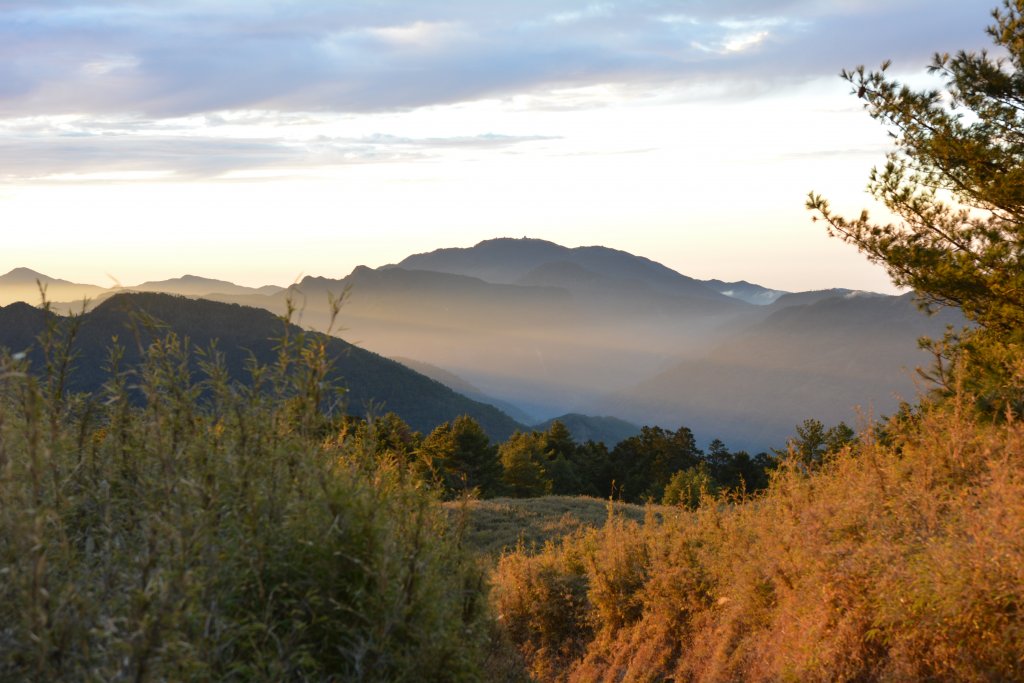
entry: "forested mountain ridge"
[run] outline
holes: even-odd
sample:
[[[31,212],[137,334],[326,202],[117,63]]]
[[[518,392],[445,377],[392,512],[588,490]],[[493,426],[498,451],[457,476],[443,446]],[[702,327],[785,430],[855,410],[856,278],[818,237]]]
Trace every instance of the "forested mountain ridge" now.
[[[234,379],[246,380],[245,365],[250,353],[261,363],[271,363],[275,357],[275,347],[285,328],[281,320],[267,311],[219,302],[155,293],[122,293],[109,298],[83,316],[74,349],[77,355],[69,386],[76,391],[96,391],[109,376],[105,368],[113,337],[125,350],[124,365],[129,366],[140,357],[140,343],[144,346],[155,335],[171,331],[203,349],[216,340],[216,348],[224,354],[227,368]],[[394,361],[330,336],[326,341],[329,356],[334,365],[333,380],[346,389],[347,411],[353,414],[396,412],[416,430],[428,431],[437,425],[466,413],[478,421],[491,438],[502,439],[523,426],[489,405],[473,401]],[[54,316],[20,302],[0,309],[0,345],[16,352],[28,350],[37,368],[42,361],[36,338]],[[141,313],[159,322],[152,331],[138,321]],[[293,324],[291,334],[301,331]]]

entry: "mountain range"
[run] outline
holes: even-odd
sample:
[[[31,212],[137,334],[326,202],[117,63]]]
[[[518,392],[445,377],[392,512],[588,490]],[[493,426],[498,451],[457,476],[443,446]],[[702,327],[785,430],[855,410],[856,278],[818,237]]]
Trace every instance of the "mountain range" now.
[[[930,360],[917,346],[919,336],[940,336],[947,325],[960,326],[965,321],[956,310],[929,317],[917,309],[911,295],[892,296],[839,289],[790,293],[743,281],[695,280],[648,259],[604,247],[567,248],[544,240],[501,238],[463,249],[439,249],[375,269],[360,266],[343,278],[308,277],[288,288],[240,288],[227,282],[189,277],[139,286],[284,313],[290,303],[299,307],[303,326],[324,329],[329,316],[328,296],[344,297],[339,335],[360,347],[403,362],[456,391],[503,408],[521,424],[536,424],[565,414],[612,415],[631,424],[656,424],[673,429],[688,425],[703,443],[719,437],[732,447],[759,450],[782,445],[794,426],[810,416],[829,423],[857,421],[857,409],[877,415],[893,411],[901,398],[913,399],[917,390],[912,369]],[[0,279],[0,301],[8,296],[3,275]]]

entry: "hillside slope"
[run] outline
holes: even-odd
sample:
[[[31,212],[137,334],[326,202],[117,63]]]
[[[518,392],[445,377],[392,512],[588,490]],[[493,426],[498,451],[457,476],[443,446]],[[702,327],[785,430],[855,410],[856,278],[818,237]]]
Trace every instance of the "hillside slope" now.
[[[242,380],[246,378],[245,363],[250,353],[262,363],[269,363],[275,358],[275,346],[284,329],[281,319],[263,310],[205,300],[195,300],[171,295],[134,293],[114,295],[84,315],[75,348],[78,355],[71,385],[75,390],[96,391],[108,377],[105,367],[112,338],[116,337],[125,348],[125,366],[139,359],[139,342],[145,345],[155,334],[134,322],[143,314],[161,322],[160,331],[172,331],[203,349],[217,339],[217,347],[225,356],[227,367],[233,377]],[[346,388],[347,410],[352,413],[395,411],[416,430],[428,431],[438,424],[464,414],[474,416],[492,438],[502,439],[522,426],[492,406],[473,401],[398,363],[334,337],[326,339],[329,355],[335,366],[334,379]],[[0,309],[0,345],[16,351],[26,349],[45,324],[46,318],[41,312],[21,303]],[[36,367],[40,361],[37,348],[33,353]],[[292,326],[292,334],[300,329]]]
[[[731,336],[705,356],[681,360],[675,366],[599,403],[598,409],[635,420],[644,419],[667,426],[690,425],[701,441],[720,437],[733,447],[757,450],[782,446],[795,425],[807,418],[817,418],[830,425],[842,420],[855,425],[858,418],[856,407],[876,416],[894,411],[900,400],[915,401],[917,394],[915,367],[928,365],[930,357],[916,346],[918,337],[940,335],[946,325],[961,326],[964,322],[958,311],[947,310],[930,318],[917,309],[911,297],[847,296],[809,297],[812,303],[778,308],[764,319]]]

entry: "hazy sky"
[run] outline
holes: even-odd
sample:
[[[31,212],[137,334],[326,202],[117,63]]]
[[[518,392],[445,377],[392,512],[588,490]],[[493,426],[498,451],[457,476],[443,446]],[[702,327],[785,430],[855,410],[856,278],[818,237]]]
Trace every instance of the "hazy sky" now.
[[[842,68],[894,59],[893,72],[919,84],[933,52],[985,48],[992,0],[637,0],[618,2],[551,0],[236,0],[215,2],[150,0],[0,1],[0,274],[19,265],[80,282],[129,284],[192,273],[250,284],[288,284],[302,274],[342,277],[358,264],[378,266],[414,253],[502,236],[536,236],[570,246],[600,244],[647,256],[694,277],[750,280],[787,290],[839,286],[886,290],[885,274],[812,223],[802,204],[809,189],[822,192],[840,209],[860,210],[869,167],[881,161],[889,141],[836,74]]]

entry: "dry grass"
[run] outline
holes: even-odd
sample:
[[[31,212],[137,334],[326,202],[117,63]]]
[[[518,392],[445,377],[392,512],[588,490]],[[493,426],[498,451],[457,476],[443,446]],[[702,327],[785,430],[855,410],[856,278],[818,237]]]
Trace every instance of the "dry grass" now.
[[[901,427],[888,447],[872,442],[868,436],[810,477],[796,469],[778,473],[768,493],[740,504],[705,505],[693,514],[668,516],[658,525],[618,519],[600,529],[584,529],[535,556],[515,552],[503,558],[495,574],[494,605],[537,679],[565,681],[689,681],[1024,680],[1024,424],[1015,420],[993,424],[974,417],[963,398],[926,409],[918,422]]]
[[[582,496],[549,496],[533,498],[497,498],[485,500],[465,500],[446,503],[445,507],[453,518],[464,525],[463,539],[467,546],[474,551],[496,560],[501,553],[519,548],[529,552],[539,551],[546,543],[556,541],[587,528],[601,528],[612,516],[642,522],[649,513],[663,508],[653,506],[649,509],[642,506]]]

